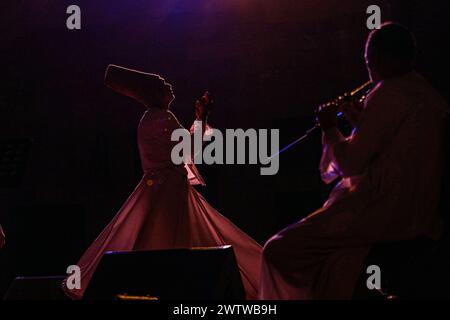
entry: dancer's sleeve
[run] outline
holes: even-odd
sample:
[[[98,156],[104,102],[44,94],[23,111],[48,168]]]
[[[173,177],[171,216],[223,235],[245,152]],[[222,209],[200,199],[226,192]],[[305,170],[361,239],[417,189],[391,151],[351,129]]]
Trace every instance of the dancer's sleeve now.
[[[191,152],[186,155],[185,164],[185,169],[187,170],[189,183],[192,185],[201,185],[205,186],[206,184],[203,178],[194,163],[195,159],[195,151],[194,147],[195,139],[195,133],[201,132],[201,124],[197,123],[197,127],[191,127],[192,131],[189,131],[182,126],[179,122],[177,118],[170,112],[168,112],[167,123],[167,130],[165,130],[166,134],[170,135],[170,137],[166,137],[171,140],[172,148],[180,141],[172,141],[172,132],[178,129],[185,130],[185,136],[190,138]],[[201,149],[196,152],[202,152],[202,149]],[[198,124],[200,127],[199,129]]]

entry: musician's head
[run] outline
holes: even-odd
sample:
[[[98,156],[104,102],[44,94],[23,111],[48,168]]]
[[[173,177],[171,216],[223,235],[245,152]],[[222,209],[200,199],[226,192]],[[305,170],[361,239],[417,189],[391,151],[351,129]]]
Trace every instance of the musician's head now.
[[[372,82],[377,82],[386,79],[402,75],[413,70],[414,63],[416,52],[416,42],[411,32],[405,27],[399,24],[391,22],[388,22],[381,25],[380,29],[377,29],[371,32],[367,40],[365,53],[366,65]]]

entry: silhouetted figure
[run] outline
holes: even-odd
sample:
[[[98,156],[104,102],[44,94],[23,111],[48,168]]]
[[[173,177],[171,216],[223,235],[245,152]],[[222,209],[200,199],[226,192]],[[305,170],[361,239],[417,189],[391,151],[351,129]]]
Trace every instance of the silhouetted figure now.
[[[369,35],[366,45],[365,57],[370,78],[375,86],[360,109],[356,103],[343,105],[342,110],[354,127],[352,134],[346,138],[336,126],[336,106],[322,107],[318,114],[318,120],[323,132],[323,151],[320,167],[323,180],[327,183],[340,179],[322,208],[300,221],[288,227],[270,239],[264,247],[260,297],[266,299],[347,299],[351,297],[365,258],[371,246],[376,243],[412,239],[422,235],[435,239],[440,235],[440,222],[437,210],[442,164],[442,134],[447,104],[424,78],[413,70],[415,51],[415,40],[407,29],[397,24],[387,23]]]
[[[256,242],[213,208],[191,185],[204,183],[194,164],[176,165],[172,162],[171,151],[178,141],[171,141],[172,132],[182,127],[173,113],[168,110],[175,97],[171,85],[158,75],[146,73],[111,65],[107,69],[105,80],[106,85],[118,92],[133,98],[145,105],[148,109],[144,114],[138,126],[138,142],[142,167],[144,174],[140,182],[113,219],[84,254],[78,263],[81,269],[81,289],[70,290],[65,282],[64,287],[67,294],[76,299],[81,298],[103,254],[108,251],[120,251],[166,249],[229,245],[233,246],[246,293],[247,298],[256,298],[259,284],[260,260],[262,249]],[[207,119],[209,96],[206,92],[196,104],[196,119],[204,121],[204,127],[197,122],[191,127],[191,134],[201,129],[210,130]]]

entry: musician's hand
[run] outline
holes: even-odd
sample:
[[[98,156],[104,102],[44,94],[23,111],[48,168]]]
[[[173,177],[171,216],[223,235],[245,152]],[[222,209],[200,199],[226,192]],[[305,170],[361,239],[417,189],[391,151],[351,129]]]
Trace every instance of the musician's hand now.
[[[320,106],[317,112],[317,120],[322,130],[325,131],[333,127],[337,127],[337,106],[334,104],[327,104]]]
[[[351,125],[354,129],[357,126],[360,120],[363,109],[363,105],[357,101],[351,100],[350,101],[343,103],[340,107],[340,111],[342,111],[346,119]]]

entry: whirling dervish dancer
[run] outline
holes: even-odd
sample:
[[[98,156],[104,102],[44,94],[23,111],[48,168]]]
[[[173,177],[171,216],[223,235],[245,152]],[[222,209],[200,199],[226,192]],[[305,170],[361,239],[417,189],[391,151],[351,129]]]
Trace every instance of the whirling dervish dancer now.
[[[138,143],[142,167],[144,173],[142,179],[115,216],[83,255],[77,265],[81,268],[81,288],[69,290],[64,282],[63,287],[68,296],[80,300],[103,254],[108,251],[150,250],[210,246],[232,245],[234,250],[248,300],[256,298],[259,281],[261,246],[213,208],[191,185],[204,183],[194,164],[176,165],[172,162],[171,152],[177,142],[170,140],[173,131],[182,127],[169,108],[175,97],[171,85],[158,75],[110,65],[106,71],[105,80],[106,85],[115,91],[135,99],[147,108],[138,126]],[[211,130],[207,123],[209,96],[206,92],[203,97],[196,102],[196,120],[201,120],[204,125],[192,125],[191,134],[198,130]]]

